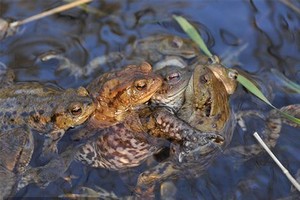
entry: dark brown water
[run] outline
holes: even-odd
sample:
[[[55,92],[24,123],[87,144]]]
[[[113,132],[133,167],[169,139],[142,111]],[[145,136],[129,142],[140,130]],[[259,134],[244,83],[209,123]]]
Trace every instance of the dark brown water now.
[[[57,71],[58,62],[53,60],[46,62],[41,62],[38,56],[49,51],[56,51],[69,58],[80,66],[84,66],[95,57],[112,52],[124,50],[137,39],[160,33],[174,34],[185,37],[181,30],[170,21],[170,16],[175,13],[183,15],[195,23],[212,51],[216,54],[225,57],[225,62],[228,66],[237,65],[242,69],[256,75],[261,85],[268,96],[277,107],[300,102],[300,94],[293,94],[284,89],[283,84],[271,73],[271,69],[276,69],[295,82],[300,83],[300,14],[288,7],[280,1],[240,1],[236,0],[216,1],[100,1],[95,0],[90,6],[99,10],[97,14],[90,14],[78,9],[74,9],[24,25],[18,34],[1,41],[0,46],[0,62],[15,70],[18,81],[34,80],[55,82],[65,88],[85,85],[95,77],[110,69],[104,66],[88,77],[73,78],[67,70]],[[289,196],[291,184],[267,154],[262,154],[245,162],[231,156],[220,156],[201,177],[192,179],[181,178],[173,181],[177,189],[176,199],[277,199]],[[119,196],[131,195],[132,181],[121,179],[120,173],[102,169],[91,169],[74,162],[66,174],[78,176],[69,184],[62,179],[50,184],[46,189],[40,189],[33,184],[20,191],[17,195],[26,197],[57,196],[66,193],[78,192],[82,186],[94,188],[100,187],[113,192]],[[282,135],[273,151],[292,174],[294,175],[300,167],[300,133],[299,129],[283,126]],[[23,19],[51,8],[61,5],[61,1],[49,0],[0,0],[0,17],[4,18]],[[233,96],[232,105],[235,110],[248,109],[259,109],[267,112],[270,108],[241,89]],[[246,133],[237,128],[233,136],[232,146],[255,142],[252,136],[253,131],[263,131],[263,123],[248,119],[246,121],[249,127]],[[290,1],[299,8],[300,4],[295,1]],[[142,167],[130,171],[138,172]]]

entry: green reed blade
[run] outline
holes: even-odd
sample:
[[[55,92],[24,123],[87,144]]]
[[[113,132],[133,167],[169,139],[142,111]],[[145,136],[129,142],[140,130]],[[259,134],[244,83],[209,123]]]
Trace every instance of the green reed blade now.
[[[239,74],[237,78],[237,81],[241,84],[249,91],[266,103],[273,107],[274,107],[270,102],[264,95],[256,86],[256,85],[251,82],[250,80],[243,76]]]
[[[184,18],[180,16],[174,15],[173,16],[173,17],[181,27],[184,31],[199,47],[207,56],[212,57],[212,55],[210,51],[209,50],[201,37],[196,29]]]
[[[259,98],[260,99],[269,105],[273,108],[275,109],[284,116],[288,119],[298,124],[300,124],[300,119],[297,118],[284,112],[283,112],[275,107],[275,106],[270,103],[270,102],[264,95],[250,80],[243,76],[239,74],[237,78],[237,81],[242,85],[249,91]]]

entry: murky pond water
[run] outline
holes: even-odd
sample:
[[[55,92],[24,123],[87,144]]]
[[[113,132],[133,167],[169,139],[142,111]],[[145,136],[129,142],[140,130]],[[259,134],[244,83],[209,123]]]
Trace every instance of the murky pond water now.
[[[50,51],[54,51],[60,53],[82,67],[97,56],[128,50],[137,39],[164,33],[186,36],[171,19],[172,14],[180,14],[191,20],[201,32],[206,42],[214,53],[224,58],[224,62],[230,66],[234,65],[255,75],[261,86],[277,108],[294,103],[300,103],[300,96],[284,89],[283,85],[274,74],[274,69],[278,70],[291,80],[300,84],[300,14],[293,10],[281,1],[240,1],[236,0],[218,1],[102,1],[95,0],[89,5],[93,8],[97,9],[97,13],[87,13],[80,9],[73,9],[22,26],[19,33],[2,41],[0,45],[0,62],[15,70],[18,81],[34,80],[54,82],[64,88],[84,86],[101,73],[111,70],[113,66],[106,65],[101,66],[88,76],[80,77],[72,76],[68,70],[58,70],[59,63],[55,59],[43,63],[40,59],[41,55]],[[263,153],[256,157],[246,161],[226,155],[219,156],[202,176],[193,179],[182,177],[171,181],[176,185],[177,191],[175,199],[277,199],[289,196],[291,184],[267,154]],[[46,189],[41,189],[32,184],[18,192],[16,196],[29,197],[52,197],[67,193],[77,193],[82,186],[94,188],[99,187],[114,193],[119,197],[130,195],[138,172],[143,171],[143,166],[123,172],[89,168],[77,162],[73,162],[66,174],[77,176],[69,183],[61,179],[51,183]],[[300,133],[299,129],[283,126],[282,135],[273,151],[287,168],[294,175],[300,167]],[[34,0],[30,1],[20,0],[0,0],[0,17],[5,18],[22,19],[60,5],[63,1],[47,0]],[[232,98],[232,106],[235,111],[240,110],[257,109],[267,112],[270,108],[252,96],[240,87],[237,92]],[[249,127],[246,133],[237,126],[231,146],[255,143],[252,132],[264,130],[263,123],[247,118],[246,122]],[[299,8],[300,4],[295,1],[290,1]],[[60,149],[67,142],[66,138],[59,147]]]

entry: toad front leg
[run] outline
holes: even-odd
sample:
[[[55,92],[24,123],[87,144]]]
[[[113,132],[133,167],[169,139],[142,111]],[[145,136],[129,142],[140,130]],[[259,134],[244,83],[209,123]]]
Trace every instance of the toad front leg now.
[[[43,156],[49,156],[51,154],[56,153],[58,152],[57,148],[57,144],[64,134],[65,132],[66,131],[62,129],[52,130],[49,134],[46,134],[46,138],[47,137],[44,142],[43,151]]]
[[[188,154],[199,147],[214,143],[218,143],[219,144],[224,142],[224,138],[217,134],[213,133],[207,133],[201,132],[191,126],[179,118],[175,115],[171,111],[164,107],[160,107],[162,108],[157,108],[152,112],[151,116],[147,118],[147,121],[140,121],[144,124],[147,124],[147,128],[152,136],[163,138],[176,142],[181,143],[181,150],[184,154]]]

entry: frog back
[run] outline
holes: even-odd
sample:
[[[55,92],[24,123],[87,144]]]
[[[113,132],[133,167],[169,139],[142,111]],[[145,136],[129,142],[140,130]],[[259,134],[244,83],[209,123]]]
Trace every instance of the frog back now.
[[[50,108],[55,106],[55,102],[54,99],[61,93],[61,89],[52,85],[45,85],[40,83],[34,82],[29,82],[25,83],[18,83],[12,84],[0,89],[0,103],[1,109],[0,116],[1,126],[1,130],[6,130],[14,127],[15,126],[23,125],[27,123],[29,119],[35,116],[46,115],[50,112]]]

